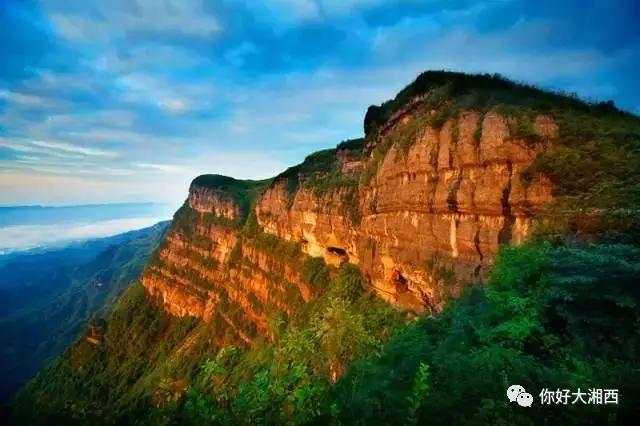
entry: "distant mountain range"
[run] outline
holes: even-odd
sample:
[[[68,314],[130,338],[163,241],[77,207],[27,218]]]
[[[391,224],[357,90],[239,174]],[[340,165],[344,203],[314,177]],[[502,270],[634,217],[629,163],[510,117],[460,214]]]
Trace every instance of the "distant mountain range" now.
[[[167,228],[168,222],[162,222],[151,227],[106,238],[90,240],[54,250],[43,250],[0,256],[0,378],[0,404],[7,401],[16,390],[48,362],[59,355],[84,329],[89,319],[95,316],[106,316],[114,302],[133,280],[138,278],[150,254],[154,250]]]

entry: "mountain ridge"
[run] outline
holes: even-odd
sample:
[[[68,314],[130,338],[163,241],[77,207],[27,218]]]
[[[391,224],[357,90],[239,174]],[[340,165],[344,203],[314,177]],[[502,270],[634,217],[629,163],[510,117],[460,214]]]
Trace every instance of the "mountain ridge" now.
[[[252,213],[263,232],[301,246],[301,251],[335,266],[346,260],[359,265],[370,284],[388,300],[402,307],[440,309],[445,298],[461,293],[459,282],[481,281],[501,243],[524,241],[536,223],[536,215],[548,214],[554,200],[553,191],[562,198],[562,182],[553,182],[543,172],[549,168],[539,159],[566,139],[552,113],[559,106],[593,114],[638,120],[608,104],[594,104],[510,82],[497,76],[467,76],[455,73],[425,72],[393,100],[369,110],[365,118],[366,138],[344,142],[336,147],[311,154],[301,163],[266,181],[241,181],[217,175],[201,176],[193,181],[185,207],[216,216],[216,211],[225,212],[217,216],[236,222],[248,221]],[[219,243],[226,248],[213,256],[223,266],[239,240],[232,227],[220,234],[225,241],[215,241],[216,230],[211,230],[211,244]],[[422,247],[413,250],[414,259],[392,259],[393,244],[414,245],[418,236]],[[183,286],[162,288],[154,284],[148,288],[167,303],[169,292],[180,299]],[[406,234],[406,221],[419,229],[432,228],[429,235]],[[523,112],[501,103],[505,99],[537,109]],[[229,183],[247,188],[253,186],[253,197],[242,196]],[[380,108],[386,124],[373,126],[376,108]],[[489,96],[484,91],[495,91],[496,87],[507,92]],[[385,235],[391,232],[395,241],[385,241]],[[187,222],[198,224],[198,217],[191,216]],[[568,205],[572,213],[580,210],[574,205]],[[204,312],[207,295],[198,311]],[[210,220],[195,226],[210,226]],[[246,210],[253,203],[255,212]],[[575,228],[577,223],[561,225]],[[354,236],[361,229],[362,237]],[[406,198],[397,203],[398,196]],[[424,247],[436,248],[426,252]]]
[[[249,424],[257,419],[264,424],[357,423],[358,416],[369,419],[429,419],[432,412],[438,425],[446,423],[447,413],[459,423],[499,420],[536,425],[536,417],[508,409],[503,400],[507,377],[537,386],[556,376],[585,387],[576,377],[609,383],[596,366],[600,360],[633,399],[638,371],[627,364],[636,354],[637,331],[622,318],[638,318],[638,293],[631,283],[638,272],[638,205],[640,201],[640,118],[619,111],[611,104],[593,104],[509,82],[495,76],[465,76],[458,73],[426,72],[392,101],[367,111],[364,138],[343,142],[334,149],[319,151],[274,178],[262,181],[244,181],[218,175],[203,175],[193,180],[188,197],[137,284],[123,296],[107,326],[104,347],[96,348],[81,340],[29,385],[17,399],[21,408],[36,400],[42,413],[95,421],[108,408],[118,421],[143,420],[150,423],[187,419],[194,423]],[[593,312],[599,317],[591,326],[617,337],[599,347],[584,323]],[[570,413],[534,411],[543,422],[556,417],[575,423]],[[578,411],[576,419],[598,421],[614,413]],[[448,392],[431,387],[429,397],[410,393],[424,388],[432,376]],[[446,378],[458,374],[450,353],[468,377],[452,385]],[[632,407],[620,407],[620,419],[630,418]],[[357,380],[371,380],[369,388],[359,389]],[[609,288],[607,295],[595,291],[599,286]],[[109,394],[114,382],[121,393]],[[407,397],[418,402],[407,409]],[[620,217],[605,213],[622,209]],[[593,353],[580,354],[588,346]]]

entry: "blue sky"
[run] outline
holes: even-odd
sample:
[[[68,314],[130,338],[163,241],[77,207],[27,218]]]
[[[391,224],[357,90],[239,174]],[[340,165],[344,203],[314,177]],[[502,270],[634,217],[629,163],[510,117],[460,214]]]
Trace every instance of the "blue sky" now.
[[[128,201],[180,201],[185,197],[189,181],[200,173],[220,173],[242,178],[266,178],[303,159],[308,153],[362,134],[362,119],[367,106],[388,99],[425,69],[447,69],[471,72],[498,72],[512,78],[572,92],[597,100],[613,99],[620,107],[640,114],[640,30],[640,6],[636,0],[580,1],[360,0],[0,0],[0,204],[60,204]]]

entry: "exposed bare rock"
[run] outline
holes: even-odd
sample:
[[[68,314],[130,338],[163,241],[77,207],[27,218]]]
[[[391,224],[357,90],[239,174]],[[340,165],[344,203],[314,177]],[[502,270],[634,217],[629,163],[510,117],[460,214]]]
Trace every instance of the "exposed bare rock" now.
[[[466,112],[455,120],[449,120],[439,129],[427,126],[418,135],[406,152],[396,144],[389,149],[370,183],[359,187],[361,223],[355,224],[345,216],[343,207],[345,191],[335,191],[316,196],[313,191],[303,188],[295,193],[291,203],[285,182],[277,182],[269,188],[259,201],[256,210],[259,222],[265,231],[288,240],[302,243],[304,251],[313,256],[322,256],[330,265],[346,261],[359,265],[371,284],[385,298],[404,307],[419,309],[439,307],[448,293],[458,294],[461,284],[481,280],[501,244],[518,243],[525,239],[537,211],[551,201],[551,184],[543,176],[536,176],[527,187],[521,180],[521,174],[544,148],[543,144],[535,144],[511,138],[507,118],[491,112],[482,117],[476,112]],[[541,116],[535,121],[543,134],[554,138],[558,129],[549,117]],[[411,116],[393,118],[396,129],[412,121]],[[446,286],[441,277],[455,275],[455,284]],[[337,250],[342,254],[336,259]]]
[[[223,191],[213,188],[208,188],[197,186],[192,186],[188,200],[189,207],[198,212],[205,213],[212,213],[218,216],[230,219],[235,219],[240,213],[239,207],[232,197]]]
[[[520,176],[559,131],[552,119],[546,116],[536,117],[535,127],[541,138],[535,141],[521,140],[511,135],[509,119],[496,113],[464,112],[436,127],[429,125],[418,127],[413,140],[396,143],[388,143],[405,126],[417,126],[420,111],[413,104],[390,122],[376,143],[390,146],[377,161],[371,143],[357,155],[347,149],[335,151],[335,169],[350,182],[320,190],[308,183],[310,178],[321,183],[336,171],[317,170],[306,176],[301,169],[275,180],[259,195],[253,212],[262,232],[297,245],[307,255],[323,258],[327,264],[337,267],[347,262],[358,265],[369,285],[384,298],[400,307],[420,311],[440,308],[447,296],[459,294],[465,284],[482,281],[500,245],[522,242],[530,232],[536,213],[552,200],[550,182],[543,176],[535,176],[525,185]],[[147,291],[161,302],[169,313],[179,316],[196,316],[208,321],[221,321],[240,342],[248,342],[257,334],[269,336],[269,312],[290,313],[300,304],[313,299],[314,292],[288,260],[242,233],[237,220],[244,214],[235,192],[225,187],[192,185],[186,207],[190,212],[189,233],[177,225],[173,227],[156,259],[147,269],[142,280]],[[358,180],[359,173],[371,165],[379,161],[370,181]],[[221,223],[217,218],[234,221]]]

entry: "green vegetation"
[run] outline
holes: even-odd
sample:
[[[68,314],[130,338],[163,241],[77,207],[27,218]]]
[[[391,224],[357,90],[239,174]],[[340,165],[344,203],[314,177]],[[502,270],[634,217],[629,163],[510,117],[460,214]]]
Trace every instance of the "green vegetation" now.
[[[301,178],[309,178],[318,173],[326,173],[334,168],[336,164],[336,149],[327,149],[313,153],[306,157],[304,161],[300,164],[289,168],[279,175],[274,178],[274,182],[278,182],[282,180],[286,180],[291,204],[299,186]]]
[[[511,105],[543,111],[554,110],[573,110],[598,114],[620,114],[611,101],[593,104],[578,99],[575,94],[570,94],[545,91],[533,86],[511,81],[497,74],[468,74],[444,71],[427,71],[418,76],[416,80],[399,92],[394,99],[385,102],[379,106],[370,106],[365,116],[364,123],[365,134],[369,136],[381,126],[396,112],[402,109],[413,99],[418,96],[436,94],[437,99],[447,99],[455,102],[457,107],[464,109],[488,110],[500,104]]]
[[[301,186],[308,189],[312,190],[315,196],[320,197],[337,194],[340,199],[341,214],[347,217],[355,224],[360,223],[359,198],[358,186],[359,180],[359,172],[346,173],[341,169],[337,156],[339,151],[347,161],[361,160],[366,142],[364,138],[342,141],[335,149],[329,149],[316,152],[306,157],[302,163],[287,170],[274,178],[274,182],[280,182],[286,179],[289,198],[289,207],[291,207],[296,193]]]
[[[343,173],[338,164],[336,156],[337,150],[329,150],[325,151],[321,151],[310,156],[302,163],[300,171],[304,179],[304,187],[312,189],[318,197],[332,191],[345,187],[353,186],[357,184],[357,177]],[[352,142],[353,141],[342,142],[339,147],[347,152],[347,156],[359,158],[361,156],[363,147],[359,139]],[[323,152],[326,156],[323,162],[314,161],[314,156]]]
[[[252,205],[256,199],[264,190],[271,183],[271,179],[257,181],[253,180],[238,180],[227,176],[211,174],[209,175],[203,175],[199,176],[192,181],[191,187],[200,187],[218,190],[232,198],[240,208],[242,218],[246,218],[250,210]]]
[[[330,269],[324,261],[320,258],[314,258],[304,253],[300,245],[296,243],[278,238],[277,236],[263,232],[257,223],[255,215],[251,215],[242,233],[242,237],[238,242],[237,247],[233,248],[239,252],[229,262],[234,262],[247,261],[241,259],[242,244],[247,244],[279,260],[282,264],[286,264],[299,273],[303,281],[310,286],[312,292],[316,295],[322,294],[329,285],[331,273]]]
[[[196,227],[198,225],[205,229],[209,229],[213,226],[230,227],[245,229],[252,226],[256,229],[257,225],[254,208],[259,197],[270,184],[271,180],[254,181],[248,180],[237,180],[223,175],[202,175],[193,180],[191,188],[197,187],[215,189],[228,196],[240,207],[240,215],[233,220],[210,212],[202,213],[190,208],[187,200],[174,215],[172,224],[171,231],[176,232],[196,246],[205,250],[211,249],[211,240],[206,236],[201,235]],[[162,247],[159,248],[150,261],[154,263],[158,261],[157,254]],[[190,254],[186,257],[199,261],[203,259],[194,258],[195,254]],[[236,259],[240,253],[235,252],[232,258]]]
[[[17,395],[16,415],[26,419],[33,415],[30,404],[20,404],[28,395],[38,400],[40,411],[38,417],[20,424],[34,424],[52,422],[77,424],[88,423],[106,413],[113,415],[115,408],[132,411],[145,409],[152,404],[151,395],[146,393],[150,384],[159,385],[161,377],[166,378],[168,372],[186,374],[194,367],[186,352],[181,356],[179,363],[173,363],[171,357],[184,339],[196,326],[195,319],[172,320],[161,308],[148,300],[143,289],[138,283],[129,288],[117,304],[109,320],[104,345],[98,347],[81,339],[54,363],[44,370]],[[142,381],[143,372],[148,374]]]
[[[567,218],[571,227],[580,229],[625,228],[637,233],[639,227],[640,207],[640,118],[608,114],[596,116],[592,114],[559,111],[553,114],[560,126],[560,145],[538,157],[527,172],[529,177],[541,172],[552,180],[556,193],[560,197],[555,213]],[[600,210],[600,217],[594,217],[592,209]]]
[[[328,281],[323,295],[286,322],[281,315],[275,314],[271,322],[273,342],[256,340],[250,349],[239,346],[214,347],[210,341],[233,341],[226,323],[215,318],[209,323],[171,317],[146,296],[141,286],[137,284],[130,288],[118,303],[108,323],[104,346],[94,346],[81,339],[57,361],[39,374],[16,398],[15,422],[31,424],[52,420],[75,424],[131,423],[152,424],[169,424],[176,422],[187,424],[221,423],[226,424],[301,424],[316,418],[320,412],[327,391],[336,377],[342,374],[354,359],[362,359],[377,351],[402,323],[400,313],[364,290],[362,278],[356,268],[349,266],[342,269],[330,280],[314,262],[310,262],[304,267],[313,280]]]
[[[377,172],[385,157],[392,145],[392,139],[384,139],[376,146],[372,153],[371,158],[367,162],[364,169],[361,174],[360,178],[360,182],[365,185],[369,184]]]
[[[0,404],[8,401],[13,394],[49,362],[58,356],[84,332],[90,319],[94,317],[106,317],[117,300],[133,280],[138,279],[150,255],[164,235],[169,222],[164,222],[152,227],[107,238],[91,240],[66,247],[35,253],[14,254],[0,268],[0,310],[2,318],[0,322],[0,346],[5,349],[0,354],[0,372],[3,379],[0,385]]]
[[[637,280],[640,272],[640,249],[627,245],[552,246],[545,243],[503,249],[497,260],[487,288],[471,288],[462,299],[450,304],[444,312],[433,318],[426,318],[406,328],[386,345],[380,354],[355,363],[331,390],[328,406],[334,404],[342,424],[398,424],[404,419],[417,419],[418,424],[626,424],[633,421],[640,399],[640,368],[636,362],[640,345],[640,293]],[[538,394],[544,388],[561,389],[618,388],[625,402],[618,405],[601,406],[579,404],[540,406]],[[534,406],[526,411],[510,405],[505,396],[506,387],[515,383],[523,385],[534,397]],[[418,379],[426,376],[428,386],[420,385],[422,396],[417,403],[414,395]],[[424,370],[428,364],[428,377]]]
[[[107,327],[106,347],[100,348],[80,342],[30,383],[17,399],[17,418],[27,422],[48,417],[94,424],[128,422],[143,424],[392,424],[626,424],[634,418],[640,397],[640,368],[637,363],[640,345],[640,292],[636,281],[640,273],[640,249],[624,244],[558,245],[533,243],[501,250],[487,288],[474,287],[438,315],[404,326],[400,313],[365,291],[357,267],[346,266],[332,279],[322,296],[288,320],[275,314],[270,322],[273,341],[256,340],[252,348],[231,347],[217,348],[205,343],[228,332],[223,323],[215,320],[208,324],[169,318],[135,285],[118,304]],[[577,389],[604,388],[620,389],[620,405],[540,405],[538,394],[543,388]],[[504,391],[510,384],[519,383],[534,395],[534,407],[524,410],[509,404]]]
[[[274,182],[287,179],[289,191],[292,196],[297,190],[301,180],[305,182],[305,186],[312,188],[320,193],[324,193],[331,189],[335,189],[349,183],[350,177],[342,173],[339,169],[337,159],[337,152],[343,152],[347,159],[354,160],[361,159],[366,141],[363,137],[358,139],[348,140],[339,143],[335,149],[329,149],[318,151],[307,156],[301,164],[291,167],[284,172],[274,178]]]

